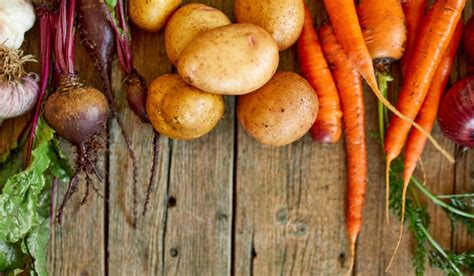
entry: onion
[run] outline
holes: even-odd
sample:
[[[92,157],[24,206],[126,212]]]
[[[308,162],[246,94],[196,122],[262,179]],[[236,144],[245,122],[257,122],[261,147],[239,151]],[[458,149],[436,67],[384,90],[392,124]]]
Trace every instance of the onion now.
[[[446,137],[458,144],[468,147],[474,147],[474,75],[456,83],[447,93],[442,100],[439,109],[438,118],[439,126]]]

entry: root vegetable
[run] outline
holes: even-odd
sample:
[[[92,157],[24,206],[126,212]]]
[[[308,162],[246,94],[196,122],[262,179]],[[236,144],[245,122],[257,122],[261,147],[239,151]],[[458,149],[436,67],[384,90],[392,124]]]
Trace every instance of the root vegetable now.
[[[4,119],[16,117],[26,113],[33,108],[37,100],[39,89],[37,82],[39,81],[39,77],[33,73],[27,74],[23,68],[23,64],[30,61],[34,61],[33,57],[30,55],[23,56],[23,52],[20,50],[16,50],[8,48],[0,44],[0,124]]]

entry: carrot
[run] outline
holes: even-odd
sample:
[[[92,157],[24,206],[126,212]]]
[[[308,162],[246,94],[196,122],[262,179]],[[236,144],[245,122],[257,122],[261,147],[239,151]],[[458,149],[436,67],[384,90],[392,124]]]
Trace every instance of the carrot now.
[[[311,129],[311,135],[314,140],[321,143],[337,143],[341,135],[341,121],[342,113],[340,109],[340,105],[339,98],[335,84],[325,58],[323,54],[308,6],[305,3],[305,15],[303,29],[297,43],[297,49],[301,71],[316,92],[318,96],[320,107],[317,119]]]
[[[414,120],[423,102],[437,68],[441,61],[442,57],[448,46],[465,5],[465,0],[438,0],[429,11],[421,27],[419,36],[416,43],[417,50],[414,54],[409,67],[408,67],[397,105],[397,109],[401,111],[409,120]],[[393,116],[389,125],[385,138],[386,168],[386,178],[387,188],[389,185],[389,172],[391,162],[400,154],[411,126],[410,124]],[[423,136],[427,134],[426,130],[421,129]],[[450,157],[450,162],[454,163],[454,160]],[[443,154],[449,156],[444,150]]]
[[[416,122],[430,132],[434,124],[441,97],[449,79],[449,77],[458,47],[462,36],[463,23],[460,20],[457,25],[451,41],[438,67],[426,97],[416,119]],[[400,231],[399,237],[395,251],[396,252],[402,239],[403,231],[403,226],[405,210],[405,202],[407,189],[412,175],[426,143],[426,137],[414,128],[410,133],[405,148],[404,172],[403,179],[402,204],[401,212]]]
[[[360,25],[362,29],[362,33],[369,52],[375,64],[375,66],[380,72],[384,72],[391,63],[401,58],[405,49],[405,44],[407,36],[405,24],[405,19],[401,5],[400,0],[360,0],[357,9]]]
[[[427,0],[406,0],[402,5],[403,11],[405,15],[407,28],[407,39],[405,48],[405,52],[401,60],[400,66],[403,77],[404,76],[410,61],[415,50],[415,42],[419,28],[423,19],[425,15],[427,4]]]
[[[347,216],[347,228],[350,244],[352,258],[350,272],[352,269],[355,258],[355,246],[362,223],[362,211],[364,203],[367,180],[367,156],[365,136],[363,86],[361,78],[348,59],[342,47],[339,43],[330,24],[325,24],[321,27],[320,34],[322,47],[325,55],[332,70],[339,94],[341,102],[342,109],[347,152],[347,173],[348,177]]]
[[[434,138],[421,127],[413,121],[414,118],[408,117],[398,110],[383,96],[378,87],[371,58],[363,37],[356,12],[355,5],[353,0],[323,0],[332,23],[336,36],[346,53],[350,62],[359,73],[365,79],[375,95],[386,107],[402,120],[406,121],[408,125],[412,125],[421,132],[426,135],[436,148],[451,161],[454,159],[438,144]]]
[[[357,9],[360,24],[365,42],[377,70],[377,77],[379,89],[384,97],[387,97],[388,82],[394,80],[390,75],[389,65],[395,61],[401,58],[403,54],[407,37],[405,24],[405,20],[400,0],[360,0]],[[388,124],[388,117],[387,110],[380,101],[378,104],[379,119],[379,128],[382,144],[385,130],[385,125]]]

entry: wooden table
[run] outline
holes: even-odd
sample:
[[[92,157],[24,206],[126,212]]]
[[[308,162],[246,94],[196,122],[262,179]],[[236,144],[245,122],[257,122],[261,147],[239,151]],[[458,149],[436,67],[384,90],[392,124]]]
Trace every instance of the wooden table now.
[[[249,137],[235,121],[235,97],[226,97],[226,113],[216,129],[208,135],[191,142],[174,141],[163,137],[159,143],[158,173],[147,215],[140,218],[137,230],[129,225],[132,202],[132,165],[115,120],[108,127],[109,144],[104,138],[104,147],[100,154],[99,168],[108,174],[104,183],[94,182],[103,194],[108,194],[108,200],[95,195],[83,206],[79,204],[84,185],[69,203],[65,213],[65,224],[53,228],[49,250],[49,268],[51,275],[220,275],[343,275],[348,269],[349,261],[344,217],[346,181],[344,141],[334,145],[321,145],[313,143],[308,135],[289,146],[276,148],[261,145]],[[382,275],[392,253],[398,234],[398,221],[393,215],[388,226],[384,219],[384,163],[381,148],[369,133],[377,131],[376,98],[367,90],[366,99],[369,166],[369,182],[364,213],[364,224],[359,238],[354,275]],[[428,143],[423,155],[427,185],[434,193],[447,194],[474,190],[474,153],[470,151],[458,157],[456,165],[450,164]],[[139,165],[139,202],[143,202],[151,167],[153,133],[151,127],[140,122],[125,104],[122,83],[124,76],[116,59],[113,67],[112,78],[121,118],[131,136]],[[174,71],[165,54],[162,33],[146,33],[133,28],[135,65],[149,82],[159,75]],[[461,228],[453,232],[444,211],[430,204],[429,210],[432,217],[430,230],[443,246],[455,250],[474,249],[474,240]],[[407,233],[389,275],[413,275],[410,264],[413,239]],[[77,49],[77,68],[82,78],[92,85],[102,87],[91,61],[79,43]],[[281,53],[280,69],[298,71],[295,48]],[[209,0],[203,2],[223,10],[232,18],[233,1]],[[39,31],[37,26],[27,37],[27,48],[38,55]],[[309,3],[318,23],[326,17],[321,0]],[[433,133],[444,148],[455,155],[455,145],[444,138],[436,126]],[[465,58],[461,55],[452,74],[453,80],[465,75]],[[464,16],[466,20],[472,12],[472,1],[468,1]],[[427,270],[430,275],[440,274],[439,271]],[[61,185],[61,194],[65,193],[65,185]]]

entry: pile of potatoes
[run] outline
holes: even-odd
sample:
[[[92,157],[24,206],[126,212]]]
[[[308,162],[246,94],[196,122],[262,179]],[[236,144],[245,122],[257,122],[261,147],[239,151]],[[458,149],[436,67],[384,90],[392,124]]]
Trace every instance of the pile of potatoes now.
[[[276,146],[287,145],[301,138],[311,127],[316,119],[318,111],[318,100],[315,92],[305,79],[293,72],[277,72],[280,51],[288,48],[296,42],[302,30],[304,15],[303,0],[269,0],[265,1],[245,0],[236,0],[234,10],[237,23],[233,24],[225,14],[210,6],[195,3],[186,5],[177,9],[181,1],[173,0],[146,0],[147,6],[140,9],[139,3],[145,0],[131,0],[129,3],[130,17],[137,26],[149,31],[156,31],[165,26],[164,36],[166,52],[172,64],[176,66],[178,74],[169,74],[158,77],[149,86],[146,109],[153,127],[160,133],[174,139],[190,140],[205,135],[215,127],[224,113],[224,95],[238,95],[237,116],[239,122],[246,132],[261,143]],[[148,16],[148,20],[143,20],[143,15]]]

